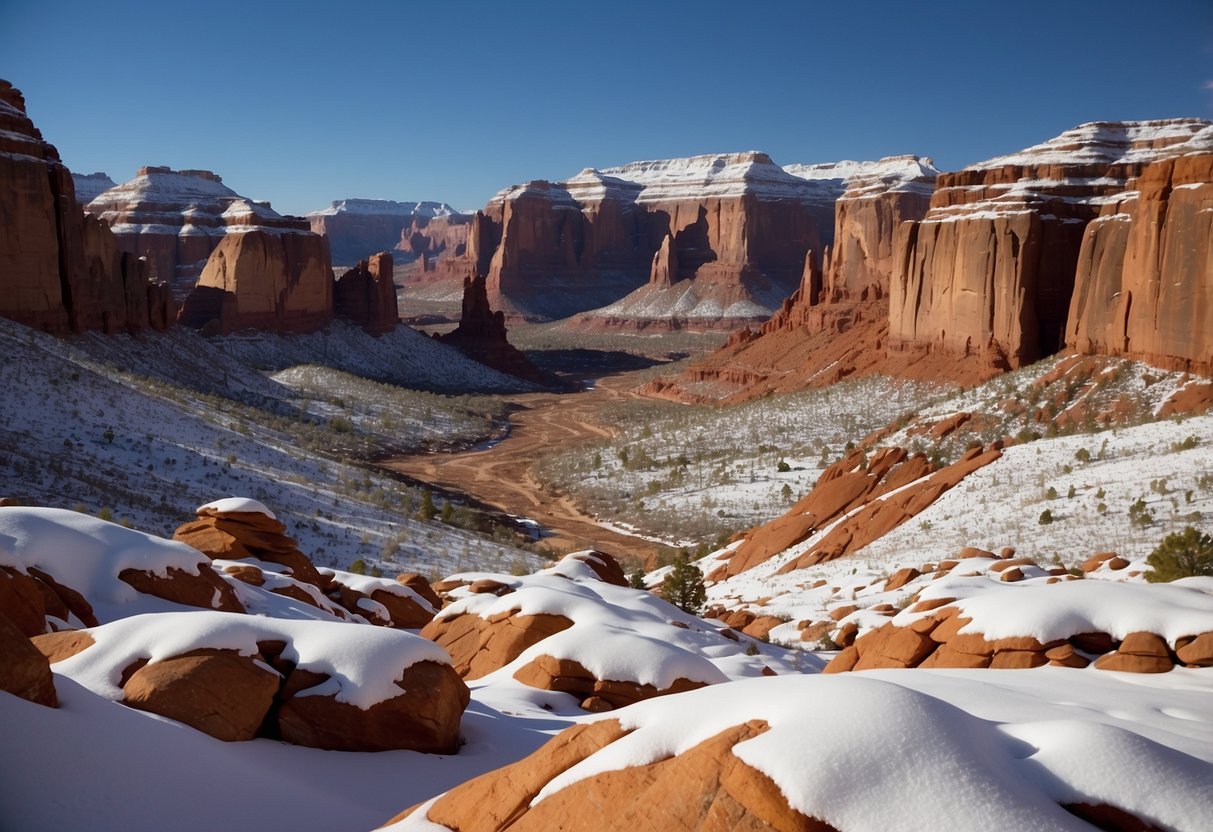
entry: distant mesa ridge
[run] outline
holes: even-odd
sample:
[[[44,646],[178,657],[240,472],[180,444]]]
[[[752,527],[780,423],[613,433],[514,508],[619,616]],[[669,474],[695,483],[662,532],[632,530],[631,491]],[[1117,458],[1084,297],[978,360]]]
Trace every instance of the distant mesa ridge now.
[[[328,238],[334,264],[353,265],[378,251],[398,250],[402,259],[410,262],[424,255],[433,258],[462,242],[457,231],[452,234],[447,228],[460,228],[468,223],[468,216],[455,211],[448,203],[438,201],[400,202],[392,200],[351,198],[333,201],[328,208],[307,214],[311,230]],[[438,239],[429,242],[436,230]]]

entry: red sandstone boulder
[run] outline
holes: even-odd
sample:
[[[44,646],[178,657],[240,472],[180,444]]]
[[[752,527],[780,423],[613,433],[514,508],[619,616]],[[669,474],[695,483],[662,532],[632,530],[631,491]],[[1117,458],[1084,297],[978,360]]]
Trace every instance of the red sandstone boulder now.
[[[547,655],[540,655],[515,672],[513,678],[531,687],[574,694],[580,701],[590,698],[598,700],[591,704],[599,710],[617,709],[645,699],[692,690],[705,686],[704,682],[696,682],[681,678],[677,679],[667,688],[659,689],[650,684],[639,684],[634,682],[598,679],[577,661],[569,659],[557,659]],[[608,704],[610,708],[602,708],[603,701]]]
[[[4,614],[0,613],[0,690],[42,705],[57,707],[58,702],[49,661],[30,640]]]
[[[546,614],[532,615],[510,614],[485,620],[474,614],[466,613],[455,616],[435,619],[422,629],[421,636],[435,642],[451,655],[452,665],[462,678],[477,679],[512,662],[526,649],[548,637],[573,626],[573,622],[563,616]]]
[[[145,664],[130,675],[123,686],[124,704],[176,720],[223,741],[239,741],[253,739],[270,708],[279,686],[279,676],[256,664],[254,658],[226,650],[200,649],[178,656]]]
[[[254,510],[226,511],[221,503],[204,506],[198,509],[198,519],[184,524],[175,531],[173,539],[186,543],[212,559],[233,560],[247,559],[280,565],[288,576],[325,590],[329,583],[316,569],[308,557],[299,550],[296,542],[286,535],[286,526],[266,512]]]
[[[403,693],[364,709],[338,700],[332,695],[297,695],[325,679],[309,673],[304,687],[295,687],[288,678],[286,685],[291,694],[285,697],[278,714],[278,730],[283,741],[318,748],[352,751],[379,751],[405,748],[426,753],[453,754],[458,749],[460,718],[470,699],[468,688],[450,666],[424,660],[409,666],[396,684]]]

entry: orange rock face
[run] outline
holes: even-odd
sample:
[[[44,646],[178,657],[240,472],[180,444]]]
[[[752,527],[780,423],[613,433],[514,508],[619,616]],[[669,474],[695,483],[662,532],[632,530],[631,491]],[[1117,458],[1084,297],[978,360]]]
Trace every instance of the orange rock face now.
[[[675,680],[668,688],[660,689],[648,684],[643,685],[627,681],[599,679],[577,661],[568,659],[558,659],[548,655],[540,655],[514,673],[515,680],[535,688],[573,694],[581,701],[592,697],[596,700],[593,704],[601,710],[624,707],[649,698],[692,690],[703,687],[704,683],[681,678]],[[606,703],[610,708],[603,708],[601,703]]]
[[[281,230],[256,230],[226,235],[210,256],[196,286],[185,299],[179,317],[180,323],[200,329],[207,334],[224,334],[243,329],[257,329],[285,333],[311,332],[325,326],[333,317],[333,280],[325,238],[303,230],[306,224],[300,219],[296,228]]]
[[[48,659],[6,616],[0,613],[0,690],[42,705],[57,707],[58,702]]]
[[[173,539],[187,544],[213,559],[235,560],[252,559],[281,565],[288,576],[325,590],[329,582],[320,574],[307,556],[302,553],[293,539],[286,535],[286,527],[279,521],[257,511],[235,512],[220,512],[204,507],[198,511],[198,519],[182,525],[174,533]]]
[[[433,620],[423,628],[420,635],[433,641],[445,649],[451,657],[453,666],[460,676],[466,679],[476,679],[509,664],[528,648],[548,637],[571,627],[574,623],[563,616],[546,614],[530,615],[511,614],[490,620],[466,613],[449,618]]]
[[[427,753],[452,754],[458,749],[460,718],[470,699],[468,688],[451,667],[424,660],[410,666],[396,683],[404,692],[400,695],[376,704],[365,710],[336,700],[332,695],[291,696],[284,701],[278,713],[278,730],[283,741],[317,748],[352,751],[377,751],[404,748]]]
[[[603,830],[678,829],[802,832],[828,832],[834,828],[792,809],[772,779],[742,762],[732,751],[733,746],[768,730],[765,722],[753,721],[732,727],[673,757],[649,764],[596,775],[575,783],[532,805],[533,797],[557,775],[626,734],[617,721],[607,720],[567,729],[524,760],[466,783],[439,798],[427,811],[428,820],[462,832],[593,829]]]
[[[997,370],[1022,366],[1059,350],[1064,344],[1084,228],[1099,214],[1100,204],[1123,192],[1150,161],[1188,151],[1209,123],[1193,119],[1152,122],[1098,123],[1081,126],[1043,144],[939,177],[927,217],[900,227],[895,245],[897,270],[891,286],[890,349],[933,349],[959,357],[980,356]],[[1109,253],[1091,251],[1090,258],[1115,260],[1116,239],[1103,242]],[[1098,291],[1092,297],[1093,308],[1103,303],[1107,293]]]
[[[1213,152],[1162,160],[1148,166],[1136,180],[1137,192],[1104,209],[1102,216],[1087,227],[1079,257],[1074,294],[1066,330],[1066,345],[1080,352],[1127,356],[1172,369],[1189,369],[1213,375]]]
[[[226,650],[200,649],[183,655],[143,665],[132,673],[123,686],[124,704],[181,722],[223,741],[240,741],[253,739],[272,703],[279,686],[278,675],[256,664],[254,658]]]
[[[381,252],[361,261],[337,280],[334,289],[334,313],[336,317],[347,319],[359,324],[369,333],[378,334],[392,331],[398,321],[397,299],[393,276],[393,260],[391,254]]]
[[[35,328],[58,334],[96,330],[110,332],[139,331],[164,322],[149,315],[149,301],[163,301],[159,291],[149,282],[147,264],[133,257],[120,256],[113,236],[106,225],[84,217],[77,201],[71,175],[62,164],[55,148],[44,140],[26,114],[22,94],[5,81],[0,81],[0,208],[0,276],[4,291],[0,293],[0,314]]]

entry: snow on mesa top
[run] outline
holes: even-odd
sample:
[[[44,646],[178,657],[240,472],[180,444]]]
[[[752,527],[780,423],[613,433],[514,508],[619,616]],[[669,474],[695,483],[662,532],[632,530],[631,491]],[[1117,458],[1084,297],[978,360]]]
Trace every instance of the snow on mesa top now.
[[[277,519],[273,512],[260,502],[249,498],[231,497],[214,501],[198,507],[196,511],[200,515],[207,510],[222,513],[261,513],[272,519]]]
[[[1011,165],[1031,166],[1038,165],[1123,164],[1146,163],[1159,159],[1204,150],[1213,150],[1213,122],[1196,118],[1116,122],[1093,122],[1080,125],[1044,142],[1016,152],[970,165],[964,170],[984,170]]]
[[[296,695],[334,695],[335,700],[366,709],[406,692],[394,683],[402,678],[405,669],[424,660],[449,665],[451,660],[443,649],[429,640],[399,630],[329,621],[292,620],[202,610],[137,615],[87,630],[96,644],[55,666],[56,670],[110,699],[121,699],[120,674],[137,659],[148,658],[152,663],[202,648],[233,650],[250,657],[258,652],[257,641],[282,640],[288,644],[281,656],[305,670],[329,675],[329,679]]]
[[[412,216],[432,218],[448,216],[459,213],[445,202],[424,201],[418,202],[375,199],[350,198],[333,201],[327,208],[307,214],[307,218],[343,214],[379,215],[394,216]]]
[[[124,603],[136,600],[139,596],[135,589],[117,577],[124,569],[134,569],[166,577],[170,567],[198,576],[200,565],[209,564],[209,559],[186,544],[157,537],[73,511],[52,508],[0,507],[0,564],[24,572],[32,566],[43,570],[60,582],[83,594],[92,603]]]
[[[76,193],[77,200],[82,206],[86,205],[103,192],[118,185],[105,172],[95,172],[91,174],[81,174],[73,172],[72,177]]]
[[[885,181],[888,188],[900,183],[907,189],[915,179],[932,178],[937,173],[929,159],[911,156],[891,157],[877,161],[849,161],[780,167],[765,153],[758,150],[672,159],[639,161],[607,168],[587,168],[563,182],[532,181],[504,189],[493,197],[489,204],[500,204],[529,193],[544,195],[555,204],[564,204],[571,208],[611,197],[629,202],[646,203],[684,199],[724,198],[751,195],[762,200],[790,200],[818,204],[831,204],[854,182],[875,178]]]

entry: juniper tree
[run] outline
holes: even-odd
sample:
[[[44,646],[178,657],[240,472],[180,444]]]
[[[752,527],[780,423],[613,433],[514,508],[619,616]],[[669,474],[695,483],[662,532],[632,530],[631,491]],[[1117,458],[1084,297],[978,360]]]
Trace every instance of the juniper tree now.
[[[698,567],[689,562],[685,554],[680,554],[676,558],[670,572],[666,576],[661,588],[662,598],[677,606],[685,612],[695,615],[699,614],[706,600],[706,591],[702,578],[702,573]]]

